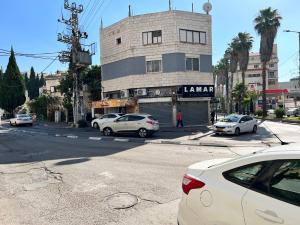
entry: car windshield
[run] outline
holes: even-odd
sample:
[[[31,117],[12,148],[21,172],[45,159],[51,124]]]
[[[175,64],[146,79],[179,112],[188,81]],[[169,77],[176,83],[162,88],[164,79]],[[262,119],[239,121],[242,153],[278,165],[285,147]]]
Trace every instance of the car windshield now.
[[[29,117],[29,115],[23,114],[21,115],[17,115],[18,118],[27,117]]]
[[[227,116],[229,117],[225,117],[225,118],[220,121],[222,122],[238,122],[239,121],[239,117],[237,116]]]

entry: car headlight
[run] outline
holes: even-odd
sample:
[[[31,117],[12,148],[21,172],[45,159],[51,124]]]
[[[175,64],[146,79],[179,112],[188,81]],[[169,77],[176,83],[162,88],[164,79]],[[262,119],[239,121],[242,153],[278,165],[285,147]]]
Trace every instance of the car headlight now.
[[[234,125],[231,125],[227,126],[227,128],[234,128],[236,126]]]

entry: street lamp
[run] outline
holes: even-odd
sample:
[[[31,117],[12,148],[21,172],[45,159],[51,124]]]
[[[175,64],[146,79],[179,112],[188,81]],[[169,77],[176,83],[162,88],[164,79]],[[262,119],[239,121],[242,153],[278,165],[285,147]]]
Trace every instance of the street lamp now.
[[[297,33],[298,34],[299,42],[299,79],[298,84],[300,88],[300,31],[286,30],[284,30],[284,32],[293,33]]]

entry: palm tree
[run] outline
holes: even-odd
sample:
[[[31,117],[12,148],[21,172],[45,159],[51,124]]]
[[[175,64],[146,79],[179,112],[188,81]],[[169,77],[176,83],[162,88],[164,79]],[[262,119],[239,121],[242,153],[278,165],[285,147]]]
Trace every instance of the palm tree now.
[[[278,31],[278,29],[280,26],[280,21],[282,18],[276,9],[274,10],[270,7],[260,11],[259,15],[254,19],[255,27],[255,29],[260,36],[261,36],[260,47],[260,58],[263,65],[262,77],[263,81],[263,89],[262,93],[263,103],[263,117],[267,116],[266,92],[266,66],[268,62],[269,62],[272,56],[274,41]]]
[[[231,73],[230,82],[230,90],[231,92],[233,91],[234,73],[236,73],[238,65],[238,60],[237,43],[238,45],[237,39],[233,39],[231,43],[229,45],[228,51],[230,55],[230,60],[229,69]],[[232,113],[233,107],[233,97],[231,93],[230,98],[229,103],[230,113]]]
[[[236,85],[232,91],[232,95],[235,99],[235,103],[236,102],[238,107],[238,111],[241,112],[242,107],[243,109],[244,101],[244,97],[247,89],[244,84],[240,83],[236,84]]]
[[[252,36],[248,33],[244,32],[245,33],[240,32],[237,37],[232,41],[234,41],[236,45],[236,49],[238,54],[238,60],[240,69],[242,72],[242,82],[245,86],[245,70],[246,72],[248,68],[249,58],[249,52],[251,49],[253,44],[253,40]]]

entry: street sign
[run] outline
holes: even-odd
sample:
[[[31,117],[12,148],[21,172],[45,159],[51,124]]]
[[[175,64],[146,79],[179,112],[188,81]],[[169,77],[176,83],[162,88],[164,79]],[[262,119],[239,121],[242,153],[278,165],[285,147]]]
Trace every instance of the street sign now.
[[[214,85],[184,85],[179,89],[178,94],[181,94],[183,98],[187,98],[202,97],[214,97]]]

